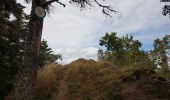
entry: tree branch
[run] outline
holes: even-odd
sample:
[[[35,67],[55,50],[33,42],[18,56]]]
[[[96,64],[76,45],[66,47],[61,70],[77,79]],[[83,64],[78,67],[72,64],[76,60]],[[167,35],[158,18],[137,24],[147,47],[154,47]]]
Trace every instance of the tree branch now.
[[[76,4],[80,5],[80,8],[85,8],[87,5],[91,7],[93,6],[92,3],[96,3],[100,8],[102,8],[103,15],[104,13],[106,16],[110,16],[111,18],[111,13],[115,12],[113,13],[120,13],[118,11],[114,10],[113,9],[111,6],[107,6],[102,4],[99,2],[98,1],[100,0],[71,0],[68,2],[72,3],[76,3]],[[105,0],[104,0],[102,1],[107,1]]]
[[[44,7],[48,7],[47,6],[52,4],[53,2],[57,2],[58,3],[64,7],[67,6],[58,0],[51,0],[49,1],[44,2],[46,3],[40,4]]]
[[[107,6],[103,5],[96,0],[94,0],[96,4],[100,7],[102,7],[102,12],[106,15],[110,17],[111,17],[110,12],[118,13],[117,12],[119,11],[113,10],[111,6]]]

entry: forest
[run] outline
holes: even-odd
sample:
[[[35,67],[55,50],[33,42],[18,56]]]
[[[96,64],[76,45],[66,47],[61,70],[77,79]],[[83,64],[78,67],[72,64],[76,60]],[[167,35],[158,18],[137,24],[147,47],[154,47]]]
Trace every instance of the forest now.
[[[103,34],[98,41],[97,60],[81,58],[72,61],[68,64],[62,64],[57,61],[65,59],[63,55],[57,52],[51,47],[49,46],[48,41],[42,38],[44,19],[47,14],[51,14],[49,10],[53,9],[52,4],[55,3],[64,8],[68,5],[61,0],[25,0],[24,2],[31,5],[30,14],[28,14],[23,10],[27,7],[17,0],[0,0],[0,100],[170,100],[170,33],[154,39],[150,50],[142,49],[143,43],[131,34],[123,34],[121,37],[119,32],[106,32],[101,34]],[[113,15],[122,13],[113,8],[112,5],[105,5],[106,0],[68,0],[68,3],[74,6],[76,5],[80,10],[96,6],[100,9],[100,13],[107,17],[112,18]],[[170,17],[170,5],[164,5],[162,8],[162,14],[159,14],[166,18]],[[160,2],[170,2],[161,0]]]

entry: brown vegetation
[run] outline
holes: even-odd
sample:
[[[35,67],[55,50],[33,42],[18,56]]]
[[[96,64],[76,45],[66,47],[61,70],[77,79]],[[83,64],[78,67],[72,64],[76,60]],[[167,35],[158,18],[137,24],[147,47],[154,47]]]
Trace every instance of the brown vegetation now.
[[[37,99],[38,100],[169,100],[170,98],[170,82],[167,80],[163,78],[158,76],[154,71],[143,68],[126,67],[118,68],[115,66],[109,63],[105,62],[96,62],[92,60],[89,60],[81,59],[64,66],[52,64],[46,65],[44,68],[40,69],[37,79],[38,88]]]

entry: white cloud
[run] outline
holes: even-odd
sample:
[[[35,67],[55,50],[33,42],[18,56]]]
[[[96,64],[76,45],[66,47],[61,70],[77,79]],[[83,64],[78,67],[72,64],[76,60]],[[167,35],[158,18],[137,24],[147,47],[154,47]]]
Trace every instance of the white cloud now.
[[[47,17],[45,20],[44,26],[43,37],[49,40],[49,41],[52,46],[56,46],[60,48],[67,48],[80,47],[84,42],[89,41],[89,38],[90,40],[92,36],[93,38],[93,33],[94,33],[101,27],[103,22],[102,20],[98,21],[96,20],[98,19],[90,18],[86,17],[88,16],[83,15],[83,13],[74,8],[69,7],[64,9],[62,8],[58,8],[58,9],[51,17]]]
[[[121,13],[122,14],[121,19],[115,21],[112,26],[116,31],[126,33],[136,32],[144,30],[148,30],[152,28],[152,29],[167,24],[169,24],[168,18],[163,16],[161,13],[162,13],[162,10],[163,4],[161,4],[159,0],[146,0],[148,1],[140,0],[123,0],[125,1],[121,1],[116,5],[115,5]]]
[[[64,58],[63,61],[58,61],[58,62],[63,64],[67,64],[73,61],[74,60],[76,60],[80,58],[91,59],[97,60],[97,50],[99,49],[92,47],[88,47],[86,48],[70,48],[62,50],[60,49],[56,49],[55,52],[62,54],[63,58]]]
[[[89,10],[81,11],[76,7],[70,4],[68,4],[66,8],[64,8],[58,4],[54,4],[55,7],[52,9],[52,13],[45,18],[44,23],[43,36],[48,42],[51,47],[58,53],[63,54],[63,63],[67,63],[73,60],[80,58],[96,58],[98,44],[99,38],[107,32],[114,31],[112,32],[117,32],[119,36],[129,33],[134,35],[135,39],[139,39],[143,43],[145,48],[143,49],[148,49],[148,44],[150,48],[153,41],[156,37],[161,37],[166,34],[170,33],[169,28],[170,30],[170,18],[162,16],[162,8],[165,3],[160,3],[160,0],[109,0],[109,4],[121,13],[121,17],[119,19],[119,15],[115,15],[112,19],[106,17],[101,13],[101,9],[96,8]],[[29,13],[30,6],[25,10]],[[64,0],[65,2],[69,0]],[[17,0],[20,1],[22,0]]]

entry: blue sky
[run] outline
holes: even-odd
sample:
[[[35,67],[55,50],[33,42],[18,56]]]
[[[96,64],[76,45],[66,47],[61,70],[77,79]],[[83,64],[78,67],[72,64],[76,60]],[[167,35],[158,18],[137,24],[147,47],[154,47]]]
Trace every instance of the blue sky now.
[[[88,9],[81,11],[75,5],[67,4],[68,1],[69,0],[59,0],[65,3],[68,5],[64,8],[58,4],[54,3],[50,14],[45,17],[44,22],[43,34],[43,38],[48,41],[49,46],[56,52],[54,53],[59,53],[63,55],[63,61],[60,61],[60,63],[66,64],[70,62],[79,58],[93,59],[97,59],[97,50],[100,48],[99,43],[99,39],[107,32],[117,32],[119,37],[128,34],[134,35],[134,39],[137,39],[143,43],[142,49],[147,50],[151,50],[154,39],[163,37],[165,35],[170,33],[170,20],[168,16],[164,16],[160,13],[162,13],[162,7],[166,4],[159,1],[161,0],[107,0],[109,1],[103,4],[110,5],[116,10],[122,14],[113,14],[112,18],[107,17],[101,13],[101,9],[96,6],[90,10]],[[30,10],[30,5],[26,5],[27,7],[25,10],[28,14]],[[19,2],[23,2],[23,0],[18,0]],[[101,1],[103,0],[98,0]]]

